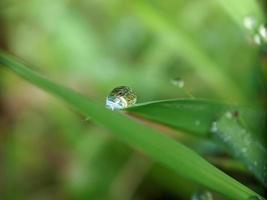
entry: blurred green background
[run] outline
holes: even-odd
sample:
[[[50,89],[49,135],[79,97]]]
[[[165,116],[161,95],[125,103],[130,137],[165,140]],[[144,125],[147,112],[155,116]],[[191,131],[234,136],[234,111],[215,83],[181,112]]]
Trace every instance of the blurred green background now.
[[[250,35],[245,33],[229,16],[218,1],[210,0],[144,1],[110,0],[55,0],[0,0],[0,42],[1,48],[21,58],[48,77],[72,88],[105,103],[105,98],[114,87],[124,85],[132,87],[138,95],[138,102],[176,98],[188,98],[185,91],[170,83],[172,79],[179,77],[185,81],[185,89],[197,98],[212,99],[237,105],[249,104],[256,106],[265,105],[266,61],[264,52],[259,53],[259,47],[251,42]],[[135,152],[112,136],[109,131],[96,125],[73,112],[66,105],[7,71],[0,68],[0,199],[82,199],[103,200],[190,199],[193,193],[203,189],[199,186],[174,174],[170,171],[154,163],[139,152]],[[182,135],[186,144],[195,149],[204,156],[214,155],[214,145],[208,142]],[[243,183],[262,192],[262,188],[258,184],[246,171],[228,172]]]

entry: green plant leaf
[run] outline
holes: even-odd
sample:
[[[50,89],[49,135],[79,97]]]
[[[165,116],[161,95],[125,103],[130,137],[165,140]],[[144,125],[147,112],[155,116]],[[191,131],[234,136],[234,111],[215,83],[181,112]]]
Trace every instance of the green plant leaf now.
[[[3,53],[0,53],[0,64],[10,69],[14,72],[35,85],[60,98],[65,102],[69,104],[78,111],[86,116],[90,116],[93,121],[107,128],[123,141],[134,148],[142,151],[151,158],[173,170],[177,173],[185,177],[201,184],[209,188],[219,192],[232,199],[240,200],[247,199],[252,196],[259,195],[240,183],[216,168],[190,149],[155,130],[130,119],[118,112],[113,112],[109,110],[105,109],[104,105],[98,103],[74,91],[60,85],[56,84],[28,68],[13,58]]]
[[[267,158],[266,148],[258,142],[255,134],[252,135],[250,132],[256,133],[262,131],[266,118],[266,113],[246,107],[240,107],[227,105],[211,101],[203,100],[171,100],[159,101],[141,104],[136,105],[125,110],[128,112],[152,121],[163,124],[178,130],[183,130],[199,136],[212,137],[215,135],[211,132],[212,124],[219,119],[221,121],[222,130],[222,134],[216,134],[215,140],[223,143],[227,146],[227,150],[231,145],[230,153],[242,161],[256,176],[262,183],[266,185],[267,163],[263,162],[263,158]],[[247,126],[246,129],[238,126],[235,122],[233,125],[230,121],[227,125],[221,117],[226,113],[232,117],[233,121],[242,119],[241,121]],[[243,139],[241,137],[248,137],[253,145],[246,145],[246,151],[248,150],[254,153],[248,154],[242,152],[244,147],[241,148]],[[231,138],[225,142],[226,135]],[[251,163],[257,163],[257,167],[251,167],[256,165]],[[235,114],[239,116],[231,116]]]
[[[157,122],[179,130],[184,130],[193,134],[201,136],[209,136],[212,122],[222,115],[225,111],[237,112],[241,116],[242,116],[248,125],[249,128],[255,132],[261,132],[262,128],[264,125],[266,118],[266,113],[259,110],[248,107],[241,107],[228,105],[221,103],[213,101],[204,100],[182,99],[175,99],[173,100],[166,100],[149,102],[137,104],[124,110],[128,111],[127,112],[135,114],[149,120]]]
[[[254,0],[245,0],[247,1],[239,0],[234,0],[236,1],[228,0],[217,0],[221,5],[222,7],[229,15],[238,26],[242,29],[248,31],[248,30],[244,28],[244,18],[248,16],[251,16],[255,18],[257,25],[263,23],[264,19],[264,15],[262,10],[258,2]]]
[[[267,152],[264,146],[255,138],[253,134],[243,127],[242,126],[237,118],[230,116],[228,112],[225,112],[215,123],[215,129],[214,134],[216,138],[220,139],[227,147],[232,154],[244,162],[245,164],[256,176],[266,187],[267,185],[267,162],[266,160],[267,156]]]
[[[125,109],[130,113],[134,113],[142,117],[171,127],[180,130],[184,130],[191,133],[202,136],[209,136],[212,122],[224,111],[228,108],[225,105],[209,101],[193,100],[187,100],[181,99],[179,100],[165,100],[161,101],[149,102],[142,104],[138,104],[135,106]]]

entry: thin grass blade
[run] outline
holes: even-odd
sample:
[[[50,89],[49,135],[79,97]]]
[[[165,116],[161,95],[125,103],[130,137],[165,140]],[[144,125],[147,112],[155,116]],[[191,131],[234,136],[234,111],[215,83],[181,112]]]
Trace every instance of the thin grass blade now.
[[[23,64],[15,59],[3,53],[0,53],[0,64],[11,70],[33,84],[61,99],[86,116],[90,116],[93,121],[109,129],[116,136],[129,145],[143,152],[154,160],[164,165],[173,170],[177,173],[202,185],[219,192],[232,199],[241,200],[245,200],[252,196],[258,196],[258,194],[221,171],[210,164],[193,151],[185,146],[177,142],[155,130],[139,123],[125,116],[118,112],[113,112],[108,110],[102,105],[78,93],[63,86],[56,84],[35,72],[31,70]]]

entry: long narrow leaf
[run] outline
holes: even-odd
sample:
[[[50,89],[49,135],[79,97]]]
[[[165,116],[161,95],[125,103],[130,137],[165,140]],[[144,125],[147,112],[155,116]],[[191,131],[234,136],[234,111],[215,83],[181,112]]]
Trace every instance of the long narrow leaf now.
[[[267,185],[267,162],[266,160],[267,156],[267,152],[264,146],[255,138],[253,134],[246,129],[241,126],[237,119],[229,114],[229,112],[225,112],[213,125],[214,125],[213,129],[215,137],[220,139],[234,155],[245,163],[246,165],[256,176],[266,187]]]
[[[225,113],[231,116],[236,112],[237,117],[232,116],[233,120],[239,118],[245,123],[247,127],[243,128],[236,124],[224,124],[220,133],[215,135],[216,141],[224,143],[231,154],[235,156],[243,162],[247,167],[262,183],[266,185],[267,164],[262,159],[267,157],[266,148],[263,146],[266,144],[260,144],[255,134],[251,134],[251,132],[257,133],[262,131],[266,120],[266,113],[246,107],[240,107],[227,105],[220,103],[204,100],[182,100],[171,100],[159,101],[141,104],[126,109],[128,112],[152,121],[163,124],[178,130],[183,130],[187,132],[190,132],[198,136],[211,137],[214,135],[211,130],[213,122],[220,120]],[[245,148],[242,142],[245,137],[250,138],[251,145],[246,145],[246,151],[242,151]],[[226,136],[229,140],[225,141]],[[223,121],[219,124],[222,125]],[[237,155],[236,152],[240,152]],[[251,163],[256,163],[256,165]]]
[[[91,100],[90,99],[67,88],[59,85],[52,82],[26,67],[25,65],[18,62],[13,58],[2,53],[0,53],[0,63],[37,86],[58,97],[86,116],[90,116],[95,122],[102,125],[110,130],[118,137],[126,143],[133,147],[142,151],[157,162],[161,163],[181,175],[185,177],[223,194],[231,199],[241,200],[246,199],[257,194],[248,188],[224,173],[213,166],[187,147],[171,139],[157,131],[138,123],[119,113],[106,110],[104,106]]]
[[[259,4],[260,3],[255,0],[234,0],[236,1],[230,0],[217,0],[221,5],[222,7],[229,15],[238,26],[242,29],[247,31],[244,26],[244,19],[247,17],[252,17],[252,20],[255,20],[258,25],[262,23],[263,23],[264,15],[262,10]]]
[[[136,106],[130,107],[126,109],[129,113],[133,113],[144,118],[166,125],[179,130],[184,130],[200,136],[207,136],[209,135],[212,122],[228,107],[225,105],[213,102],[197,100],[185,100],[182,99],[178,100],[165,100],[161,101],[149,102],[142,104],[137,104]]]

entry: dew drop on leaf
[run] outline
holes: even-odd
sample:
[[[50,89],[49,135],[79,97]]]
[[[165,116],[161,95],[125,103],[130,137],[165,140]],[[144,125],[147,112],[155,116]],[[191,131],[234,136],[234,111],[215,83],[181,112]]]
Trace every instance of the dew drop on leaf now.
[[[130,87],[126,86],[120,86],[115,88],[114,88],[107,97],[106,100],[106,107],[109,109],[113,110],[117,110],[126,108],[135,104],[137,100],[137,97],[135,93]]]
[[[261,24],[258,30],[259,34],[264,41],[267,42],[267,25],[266,24],[262,24],[262,26]]]
[[[245,16],[243,20],[243,24],[246,29],[251,30],[255,28],[256,26],[256,18],[252,15],[247,15],[249,16]]]
[[[261,45],[262,41],[260,35],[259,34],[255,34],[253,38],[254,43],[257,45]]]
[[[184,86],[184,80],[179,77],[175,77],[177,78],[173,78],[171,81],[171,82],[174,86],[178,86],[179,88],[183,88]]]
[[[254,43],[257,45],[262,45],[267,43],[267,24],[263,24],[259,26],[257,32],[254,34],[253,39]]]
[[[214,133],[216,133],[218,130],[217,123],[215,120],[212,124],[211,128],[211,132]]]
[[[226,112],[225,114],[228,119],[232,119],[233,115],[230,111]]]
[[[213,200],[213,196],[211,192],[207,191],[199,191],[195,193],[192,195],[192,196],[191,200]]]

